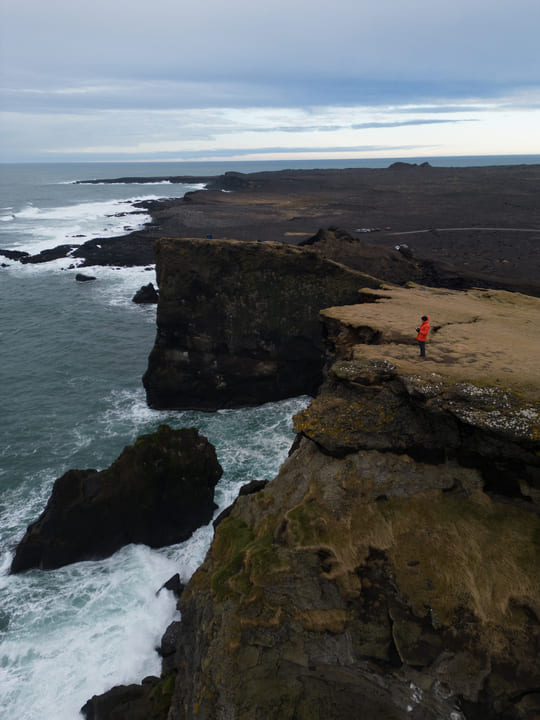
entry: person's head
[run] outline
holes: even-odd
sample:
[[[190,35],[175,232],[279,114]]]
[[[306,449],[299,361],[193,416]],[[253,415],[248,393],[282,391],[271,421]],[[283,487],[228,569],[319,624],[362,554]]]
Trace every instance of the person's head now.
[[[425,315],[421,317],[422,321],[427,321],[428,319],[429,318]]]

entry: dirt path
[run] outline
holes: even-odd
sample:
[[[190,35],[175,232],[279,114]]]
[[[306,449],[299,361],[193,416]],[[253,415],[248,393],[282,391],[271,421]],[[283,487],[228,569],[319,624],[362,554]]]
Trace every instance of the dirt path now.
[[[435,228],[401,231],[395,231],[387,232],[386,235],[404,235],[434,232],[469,231],[489,231],[502,232],[506,231],[510,232],[540,233],[540,228],[521,228],[499,227],[464,227],[442,228],[437,227]]]

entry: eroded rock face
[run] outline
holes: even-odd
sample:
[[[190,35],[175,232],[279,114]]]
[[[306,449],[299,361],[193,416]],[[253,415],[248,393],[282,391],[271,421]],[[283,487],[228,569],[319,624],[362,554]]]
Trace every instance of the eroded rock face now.
[[[411,718],[436,719],[516,718],[532,720],[540,710],[538,654],[540,639],[540,521],[532,492],[522,494],[516,481],[505,495],[513,464],[515,478],[527,471],[529,488],[538,476],[540,441],[533,421],[520,435],[461,416],[472,394],[444,389],[399,374],[384,361],[336,361],[317,399],[294,419],[298,442],[276,478],[256,494],[239,497],[229,515],[218,526],[205,563],[194,575],[180,599],[182,625],[175,629],[176,651],[168,656],[164,670],[179,672],[168,720],[235,718],[239,720],[285,718]],[[493,488],[494,477],[500,477],[500,487]]]
[[[104,558],[128,543],[143,543],[155,548],[176,543],[188,538],[194,530],[210,521],[215,508],[213,497],[214,488],[222,473],[213,446],[193,428],[176,430],[162,424],[156,432],[139,438],[134,445],[126,447],[117,460],[106,470],[70,470],[55,482],[51,496],[41,517],[29,527],[17,548],[11,569],[12,574],[34,567],[46,569],[56,568],[75,561]]]
[[[323,338],[318,312],[325,306],[358,302],[358,289],[364,286],[377,287],[378,281],[324,259],[315,252],[272,243],[252,243],[223,240],[182,239],[159,241],[156,245],[156,268],[159,290],[156,340],[143,381],[149,405],[158,408],[195,409],[215,410],[222,407],[245,406],[314,392],[322,380]]]

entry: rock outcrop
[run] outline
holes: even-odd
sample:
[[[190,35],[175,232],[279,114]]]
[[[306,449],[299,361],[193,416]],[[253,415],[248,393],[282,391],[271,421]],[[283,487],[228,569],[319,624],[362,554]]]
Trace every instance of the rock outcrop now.
[[[214,488],[222,473],[213,446],[193,428],[176,430],[162,424],[156,432],[139,438],[134,445],[126,447],[116,461],[107,470],[71,470],[55,481],[51,496],[44,511],[38,520],[29,526],[16,551],[11,568],[12,574],[31,568],[52,569],[75,561],[104,558],[128,543],[143,543],[153,547],[169,545],[187,539],[195,529],[209,522],[216,506],[213,501]]]
[[[496,288],[529,292],[534,295],[539,295],[538,289],[531,284],[527,286],[522,279],[517,281],[512,278],[458,266],[441,258],[434,259],[417,257],[408,245],[399,244],[395,245],[367,242],[339,228],[333,227],[320,229],[315,235],[300,242],[299,247],[309,247],[327,259],[335,261],[393,284],[404,285],[411,282],[432,287],[463,290],[469,288]],[[377,233],[370,233],[369,238],[380,237]]]
[[[324,352],[319,312],[325,306],[358,302],[358,289],[363,286],[377,287],[379,282],[363,274],[323,258],[313,251],[275,243],[256,243],[206,239],[164,239],[156,243],[156,269],[159,291],[156,340],[143,381],[150,407],[161,408],[214,410],[222,407],[245,406],[315,392],[321,381]]]
[[[375,303],[327,310],[323,314],[333,359],[318,397],[293,420],[298,439],[275,480],[241,496],[216,526],[214,539],[205,561],[184,589],[178,605],[183,619],[169,627],[162,641],[163,675],[153,681],[153,693],[169,693],[170,706],[150,717],[171,720],[233,718],[237,720],[386,718],[426,720],[535,719],[540,711],[538,652],[540,641],[540,417],[538,376],[533,384],[526,365],[506,378],[506,388],[496,384],[505,362],[495,352],[477,357],[467,366],[444,365],[449,374],[434,371],[437,359],[414,365],[415,346],[395,324],[424,304],[426,289],[412,290],[407,304],[402,290],[386,288]],[[449,341],[456,356],[477,355],[479,348],[454,342],[449,316],[462,322],[461,334],[473,323],[482,342],[496,317],[503,354],[514,340],[503,337],[508,302],[518,331],[539,313],[538,300],[499,293],[462,295],[440,292],[429,300],[440,322],[430,349],[435,359]]]
[[[533,502],[503,502],[486,491],[504,434],[472,427],[438,405],[431,406],[433,388],[400,376],[389,366],[356,361],[345,366],[341,361],[330,371],[329,384],[314,404],[294,420],[301,439],[275,480],[257,495],[239,498],[230,515],[218,527],[207,560],[188,585],[180,601],[182,620],[173,666],[179,672],[169,718],[333,718],[381,718],[534,718],[540,709],[538,655],[540,603],[538,538],[540,522]],[[521,449],[538,475],[537,424]],[[350,432],[346,446],[336,449],[336,437]],[[426,432],[426,454],[413,435]],[[407,440],[405,415],[411,415],[413,428]],[[481,448],[490,448],[486,474]],[[444,441],[451,436],[454,442],[444,457]],[[475,453],[470,436],[484,441]],[[469,461],[461,465],[460,447]]]
[[[135,294],[132,300],[138,304],[156,304],[158,301],[158,294],[152,282],[147,284],[141,287]]]
[[[75,280],[79,282],[87,282],[91,281],[96,280],[96,276],[91,276],[81,273],[77,273],[75,277]]]
[[[86,710],[88,719],[102,706],[154,720],[275,720],[355,720],[359,717],[399,720],[536,720],[540,712],[540,383],[535,360],[540,354],[540,338],[525,331],[539,322],[540,300],[508,293],[474,291],[469,293],[386,287],[362,292],[366,304],[331,308],[322,312],[329,356],[325,382],[309,407],[294,418],[296,440],[276,479],[249,489],[215,522],[215,536],[205,560],[184,589],[178,603],[182,619],[169,627],[162,640],[162,676],[144,684],[92,699]],[[427,361],[417,360],[413,334],[405,328],[421,312],[429,312],[433,321]]]

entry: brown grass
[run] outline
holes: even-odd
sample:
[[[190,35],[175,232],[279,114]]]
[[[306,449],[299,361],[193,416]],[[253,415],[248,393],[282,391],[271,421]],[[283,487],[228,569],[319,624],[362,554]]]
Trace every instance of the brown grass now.
[[[463,381],[483,385],[493,385],[524,394],[525,398],[532,401],[540,400],[540,298],[502,291],[484,290],[471,290],[464,292],[415,286],[405,288],[386,285],[382,290],[361,290],[377,297],[376,302],[327,309],[322,313],[353,327],[371,325],[382,331],[382,344],[357,346],[358,353],[367,358],[383,358],[395,364],[401,372],[426,376],[436,373],[453,381]],[[420,360],[415,329],[420,324],[422,315],[430,315],[431,330],[426,347],[427,360]]]

